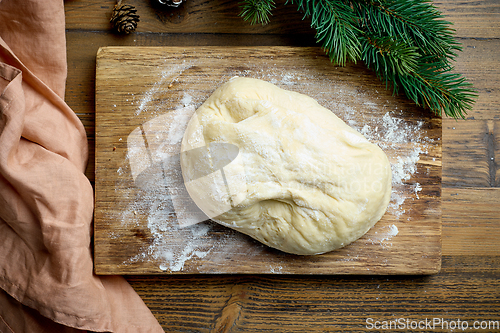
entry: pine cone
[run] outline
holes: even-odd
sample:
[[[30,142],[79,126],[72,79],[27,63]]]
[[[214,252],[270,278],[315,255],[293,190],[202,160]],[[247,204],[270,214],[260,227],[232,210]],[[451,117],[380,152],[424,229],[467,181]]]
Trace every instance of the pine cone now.
[[[117,4],[114,8],[110,21],[113,28],[119,33],[123,33],[128,34],[132,32],[137,28],[137,24],[140,20],[138,14],[137,16],[137,11],[134,6],[130,5],[121,5]]]

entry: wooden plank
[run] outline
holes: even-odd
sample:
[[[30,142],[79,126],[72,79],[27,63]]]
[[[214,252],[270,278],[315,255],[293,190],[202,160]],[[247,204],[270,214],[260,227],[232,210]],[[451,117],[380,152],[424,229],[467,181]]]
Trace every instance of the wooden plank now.
[[[186,1],[179,9],[155,8],[150,1],[128,0],[127,3],[136,6],[141,20],[138,26],[137,32],[199,33],[222,33],[263,34],[304,33],[313,34],[308,20],[302,20],[302,14],[298,12],[295,5],[284,5],[285,1],[277,1],[270,24],[264,26],[260,25],[251,25],[238,16],[240,11],[238,2],[230,1],[198,1],[194,0]],[[500,4],[494,0],[484,0],[480,1],[468,0],[458,2],[454,0],[438,0],[433,2],[445,16],[446,20],[453,23],[457,36],[472,38],[500,38]],[[110,29],[109,20],[115,1],[111,0],[100,1],[96,0],[88,0],[84,2],[78,1],[69,1],[65,3],[66,23],[67,29],[76,30],[97,30],[106,31]]]
[[[137,28],[137,32],[199,33],[224,33],[253,34],[273,34],[302,33],[313,34],[309,22],[302,20],[303,14],[297,11],[297,6],[284,6],[285,0],[278,0],[273,15],[272,21],[266,25],[251,25],[238,16],[240,12],[239,2],[226,0],[206,1],[186,1],[178,8],[172,8],[165,6],[154,6],[151,1],[128,0],[127,4],[135,6],[140,17],[140,21]],[[109,21],[115,1],[107,0],[103,1],[89,0],[84,3],[78,2],[67,2],[65,6],[67,29],[83,30],[110,30]]]
[[[458,120],[444,119],[443,124],[443,187],[461,187],[465,186],[469,187],[473,186],[480,187],[496,187],[500,186],[500,173],[498,166],[498,162],[494,159],[500,157],[500,146],[499,142],[500,134],[500,121],[492,120]]]
[[[500,188],[443,188],[443,241],[443,255],[464,255],[468,254],[481,255],[498,255],[500,252],[500,245],[498,241],[500,237],[500,226],[499,222],[500,212]]]
[[[455,66],[455,70],[464,75],[467,80],[473,84],[474,88],[478,92],[478,96],[472,110],[468,112],[467,118],[472,119],[500,119],[500,114],[498,111],[500,108],[500,83],[498,79],[500,75],[500,55],[498,51],[500,48],[500,39],[490,40],[462,39],[458,41],[461,41],[463,48],[463,52],[460,52]]]
[[[434,0],[433,2],[444,15],[446,20],[453,23],[453,27],[456,31],[456,35],[460,37],[479,38],[500,38],[500,3],[495,0],[483,0],[479,1],[473,0],[458,1],[454,0]]]
[[[403,98],[392,97],[362,65],[335,69],[319,48],[259,47],[250,48],[220,47],[196,48],[164,47],[160,48],[104,48],[98,55],[96,90],[96,191],[95,224],[95,267],[98,274],[189,273],[230,273],[343,274],[361,273],[376,274],[417,274],[438,272],[440,263],[440,239],[441,211],[440,202],[441,168],[441,119],[413,107]],[[384,218],[367,234],[356,242],[340,250],[314,257],[290,256],[258,244],[250,238],[211,223],[199,225],[194,229],[179,229],[171,225],[176,222],[167,201],[159,202],[157,191],[151,196],[135,186],[131,175],[130,135],[135,132],[149,134],[150,124],[157,119],[166,119],[186,105],[199,105],[218,85],[235,75],[250,76],[267,80],[285,88],[310,95],[385,148],[397,176],[401,172],[406,177],[394,186],[394,197]],[[145,155],[151,155],[151,149],[144,144]],[[163,133],[153,133],[155,138]]]
[[[448,321],[468,320],[471,327],[474,320],[482,321],[499,320],[498,291],[500,287],[500,256],[473,256],[443,256],[443,268],[440,274],[431,276],[340,276],[332,277],[310,276],[236,276],[232,275],[212,276],[172,276],[167,279],[150,276],[131,276],[127,278],[167,332],[216,332],[220,322],[226,320],[226,331],[268,332],[363,332],[370,331],[365,327],[367,318],[392,320],[400,318],[415,320],[442,318]],[[437,327],[432,332],[448,332]]]
[[[490,182],[493,183],[495,187],[500,187],[500,166],[498,161],[500,158],[500,121],[487,120],[486,124],[487,128],[487,133],[485,139],[488,149],[488,154],[487,159],[489,164],[490,178]]]

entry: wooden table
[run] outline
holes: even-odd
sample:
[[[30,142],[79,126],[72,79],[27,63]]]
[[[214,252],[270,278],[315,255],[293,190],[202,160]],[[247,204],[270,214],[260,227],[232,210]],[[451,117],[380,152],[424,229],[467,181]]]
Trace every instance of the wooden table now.
[[[168,332],[306,332],[369,331],[377,321],[399,320],[399,325],[424,325],[426,320],[439,322],[432,331],[450,331],[453,326],[465,322],[470,326],[500,320],[500,170],[497,159],[500,155],[500,5],[496,0],[471,1],[438,0],[434,4],[453,22],[463,49],[456,64],[456,70],[465,75],[479,91],[479,98],[466,120],[443,119],[442,218],[442,268],[440,274],[428,276],[320,276],[245,275],[127,276],[129,281]],[[83,122],[87,130],[91,154],[86,174],[94,182],[95,90],[95,60],[98,47],[115,45],[166,46],[315,46],[314,33],[293,6],[282,6],[284,1],[279,0],[271,24],[263,27],[246,25],[237,15],[239,10],[237,1],[208,1],[189,0],[181,8],[173,10],[154,8],[149,0],[128,0],[124,2],[136,6],[141,19],[136,33],[126,36],[118,36],[110,33],[109,18],[114,2],[109,0],[65,1],[67,32],[68,73],[66,100]]]

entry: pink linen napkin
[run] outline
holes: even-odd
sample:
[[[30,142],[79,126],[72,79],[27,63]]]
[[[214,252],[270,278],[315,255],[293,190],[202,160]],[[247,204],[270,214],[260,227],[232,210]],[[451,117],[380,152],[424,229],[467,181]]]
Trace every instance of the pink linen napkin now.
[[[67,70],[64,7],[63,0],[0,0],[0,332],[73,332],[81,330],[123,332],[163,332],[159,324],[141,299],[122,277],[99,277],[93,274],[91,243],[93,207],[93,189],[84,172],[87,161],[87,139],[83,125],[63,100]]]

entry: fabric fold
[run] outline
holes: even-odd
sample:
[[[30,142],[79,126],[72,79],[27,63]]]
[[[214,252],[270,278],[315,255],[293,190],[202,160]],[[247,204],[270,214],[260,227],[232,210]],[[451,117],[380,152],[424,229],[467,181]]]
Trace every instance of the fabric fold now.
[[[39,332],[40,328],[55,325],[58,329],[123,332],[163,332],[153,315],[123,277],[99,277],[93,274],[91,243],[93,208],[93,188],[84,173],[88,157],[86,132],[79,119],[64,101],[64,86],[66,78],[66,52],[63,2],[59,0],[2,0],[0,4],[0,289],[0,328],[14,332]]]

